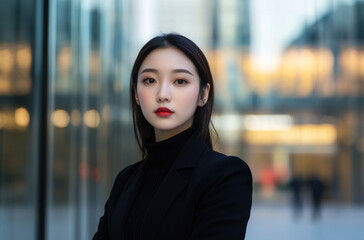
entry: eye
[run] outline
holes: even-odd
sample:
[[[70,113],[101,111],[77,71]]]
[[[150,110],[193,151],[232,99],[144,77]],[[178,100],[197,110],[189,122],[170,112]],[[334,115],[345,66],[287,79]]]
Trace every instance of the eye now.
[[[156,82],[155,79],[151,78],[147,78],[143,80],[143,83],[148,84],[152,84]]]
[[[183,85],[188,83],[186,80],[182,79],[179,79],[175,80],[175,83],[178,85]]]

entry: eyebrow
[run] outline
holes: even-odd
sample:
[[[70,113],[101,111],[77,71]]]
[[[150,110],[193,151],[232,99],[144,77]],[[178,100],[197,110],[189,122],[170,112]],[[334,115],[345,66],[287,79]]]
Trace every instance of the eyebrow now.
[[[192,77],[193,75],[189,70],[185,69],[174,69],[173,71],[172,69],[172,73],[186,73],[191,75]],[[141,74],[147,72],[158,73],[158,70],[156,69],[150,68],[146,68],[145,70],[144,68],[141,72]]]

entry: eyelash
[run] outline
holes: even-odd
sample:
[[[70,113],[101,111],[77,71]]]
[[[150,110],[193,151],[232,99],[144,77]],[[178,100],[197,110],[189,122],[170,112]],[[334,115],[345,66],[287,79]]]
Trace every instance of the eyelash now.
[[[177,79],[173,82],[178,85],[183,85],[188,84],[188,81],[187,81],[183,79]],[[156,82],[156,80],[152,78],[145,78],[143,81],[143,83],[148,84],[152,84]]]
[[[155,83],[155,79],[151,78],[145,78],[143,81],[143,83],[147,84],[151,84]],[[154,82],[149,82],[152,81]]]
[[[184,85],[188,83],[186,80],[182,79],[178,79],[173,82],[176,83],[178,85]],[[184,83],[181,83],[182,82]]]

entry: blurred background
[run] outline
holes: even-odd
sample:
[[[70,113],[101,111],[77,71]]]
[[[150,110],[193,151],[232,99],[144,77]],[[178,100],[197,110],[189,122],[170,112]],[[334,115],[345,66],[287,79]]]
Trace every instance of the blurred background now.
[[[186,35],[202,48],[209,60],[216,85],[216,101],[213,122],[219,135],[215,148],[229,155],[237,155],[244,159],[252,169],[254,181],[253,209],[245,239],[364,239],[364,128],[364,1],[358,0],[124,0],[0,0],[0,239],[92,239],[116,174],[127,165],[140,160],[132,130],[128,89],[131,67],[139,50],[145,42],[154,36],[167,32],[175,32]]]

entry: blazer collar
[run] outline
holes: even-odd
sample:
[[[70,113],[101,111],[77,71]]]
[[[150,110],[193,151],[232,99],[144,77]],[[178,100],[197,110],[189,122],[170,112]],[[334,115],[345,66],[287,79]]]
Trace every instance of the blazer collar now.
[[[174,164],[175,169],[181,169],[194,167],[201,154],[205,151],[208,147],[204,140],[199,132],[200,131],[195,131],[183,148],[180,154],[176,160]]]
[[[207,148],[207,145],[197,130],[187,142],[166,176],[152,200],[147,210],[141,229],[141,233],[140,240],[155,239],[157,233],[160,225],[168,209],[178,195],[188,184],[187,180],[178,172],[183,169],[193,169],[201,155]]]

